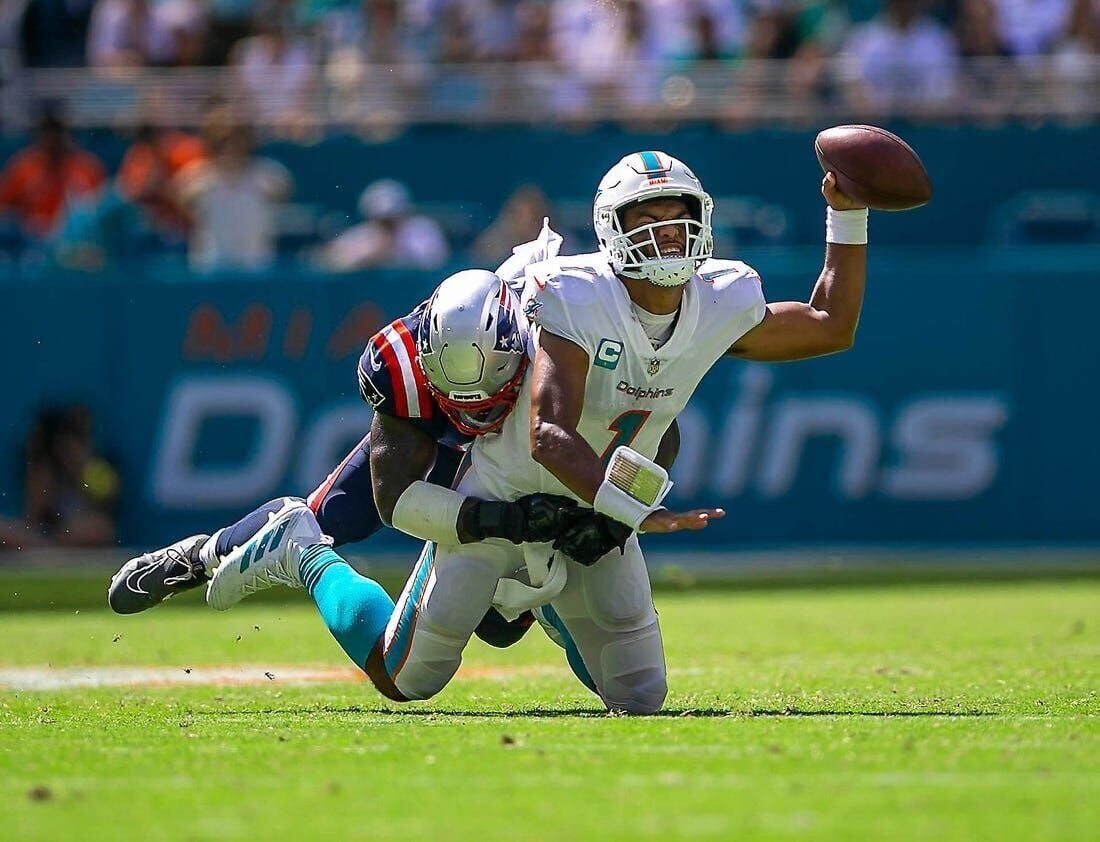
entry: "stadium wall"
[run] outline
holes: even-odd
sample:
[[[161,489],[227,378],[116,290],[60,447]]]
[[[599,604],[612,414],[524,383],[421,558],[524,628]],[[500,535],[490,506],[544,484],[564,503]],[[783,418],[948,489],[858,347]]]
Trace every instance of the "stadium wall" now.
[[[1093,386],[1100,361],[1090,306],[1100,275],[1096,251],[1059,248],[953,249],[872,247],[870,288],[856,347],[845,355],[797,364],[767,366],[729,362],[713,370],[682,419],[683,439],[673,500],[678,505],[726,505],[730,516],[692,541],[698,549],[829,543],[1100,543],[1093,489],[1100,453],[1093,445],[1100,404]],[[293,273],[170,284],[140,265],[120,278],[57,275],[6,285],[1,351],[7,363],[0,428],[10,433],[0,456],[0,507],[14,514],[21,502],[18,437],[43,402],[83,400],[94,409],[101,448],[119,465],[124,483],[121,532],[124,543],[150,545],[229,521],[271,495],[308,492],[367,429],[371,411],[357,397],[355,365],[366,337],[385,321],[408,310],[432,288],[438,276],[385,272],[338,278]],[[820,247],[743,254],[762,271],[768,298],[805,297],[820,265]]]

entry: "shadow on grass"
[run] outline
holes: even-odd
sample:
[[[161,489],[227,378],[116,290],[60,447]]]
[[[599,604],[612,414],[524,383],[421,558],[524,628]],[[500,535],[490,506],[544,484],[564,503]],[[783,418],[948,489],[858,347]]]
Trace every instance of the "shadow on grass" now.
[[[374,708],[361,706],[314,708],[270,708],[251,710],[204,710],[189,712],[190,716],[211,717],[215,718],[228,716],[313,713],[322,714],[380,716],[399,718],[412,717],[426,719],[458,719],[567,718],[590,719],[616,718],[620,715],[593,708],[551,708],[476,710],[414,707],[392,708]],[[808,717],[858,717],[899,718],[922,717],[969,718],[996,716],[991,712],[976,710],[959,711],[947,710],[868,710],[862,711],[827,709],[809,709],[789,708],[777,709],[757,708],[747,709],[713,708],[667,708],[651,716],[656,718],[767,718]]]
[[[786,708],[782,709],[755,709],[745,712],[734,712],[730,715],[739,715],[755,717],[939,717],[958,718],[987,717],[996,715],[990,712],[975,710],[960,711],[942,710],[882,710],[858,711],[846,710]]]

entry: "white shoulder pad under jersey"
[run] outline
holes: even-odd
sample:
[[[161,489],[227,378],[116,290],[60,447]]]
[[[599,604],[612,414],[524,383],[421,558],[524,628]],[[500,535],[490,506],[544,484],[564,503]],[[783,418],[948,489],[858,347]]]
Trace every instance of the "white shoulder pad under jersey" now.
[[[715,259],[704,261],[691,282],[700,293],[701,303],[701,321],[706,323],[706,328],[720,331],[727,347],[731,346],[764,318],[766,304],[759,274],[751,267],[740,261]]]
[[[590,356],[595,352],[599,337],[599,325],[618,318],[614,308],[614,295],[621,285],[612,272],[605,258],[599,253],[561,257],[529,266],[521,302],[522,309],[532,324],[571,341],[586,350]]]

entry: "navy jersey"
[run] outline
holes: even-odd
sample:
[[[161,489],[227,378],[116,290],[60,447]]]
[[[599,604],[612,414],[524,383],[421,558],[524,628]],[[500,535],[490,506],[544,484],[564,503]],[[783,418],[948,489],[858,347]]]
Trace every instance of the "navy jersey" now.
[[[407,421],[433,438],[441,445],[464,451],[474,438],[460,432],[441,410],[429,391],[426,378],[417,360],[417,340],[421,320],[427,308],[426,301],[408,315],[394,321],[371,338],[359,362],[358,374],[360,394],[377,412]]]

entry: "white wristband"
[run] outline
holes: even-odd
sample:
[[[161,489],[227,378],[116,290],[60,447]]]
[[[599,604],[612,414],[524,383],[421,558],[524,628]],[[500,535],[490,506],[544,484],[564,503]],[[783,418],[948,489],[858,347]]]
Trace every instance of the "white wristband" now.
[[[656,510],[673,485],[665,469],[641,454],[626,446],[620,446],[613,453],[606,470],[604,480],[597,491],[593,503],[594,510],[625,524],[636,530],[649,514]]]
[[[868,241],[868,209],[864,208],[851,210],[840,211],[829,206],[826,212],[826,242],[834,244],[866,245]]]
[[[466,496],[456,491],[417,479],[399,497],[393,512],[392,526],[411,536],[449,546],[460,544],[457,528],[458,515]]]

